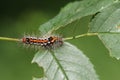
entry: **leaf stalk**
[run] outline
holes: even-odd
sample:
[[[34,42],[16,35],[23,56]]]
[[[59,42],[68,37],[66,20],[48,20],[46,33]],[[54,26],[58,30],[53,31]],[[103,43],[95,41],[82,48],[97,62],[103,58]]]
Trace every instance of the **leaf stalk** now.
[[[12,41],[21,41],[19,39],[13,38],[4,37],[0,37],[0,40]]]
[[[86,33],[84,34],[83,34],[71,37],[63,38],[63,40],[67,40],[79,38],[87,36],[94,36],[99,34],[97,33]]]

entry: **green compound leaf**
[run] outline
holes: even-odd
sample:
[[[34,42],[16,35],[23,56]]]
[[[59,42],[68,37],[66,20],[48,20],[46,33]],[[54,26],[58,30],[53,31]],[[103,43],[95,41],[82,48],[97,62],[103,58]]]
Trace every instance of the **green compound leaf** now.
[[[102,41],[109,51],[111,56],[114,57],[116,57],[118,60],[120,57],[120,2],[117,2],[104,9],[99,13],[97,14],[90,24],[90,27],[89,32],[92,32],[99,33],[98,35],[99,37]]]
[[[69,43],[65,42],[63,46],[61,48],[51,51],[42,51],[37,53],[34,58],[32,62],[34,62],[38,64],[38,65],[43,67],[44,69],[44,78],[34,78],[34,80],[99,80],[98,77],[95,72],[93,68],[93,66],[87,57],[77,48]]]
[[[66,25],[70,24],[76,20],[89,15],[92,15],[108,6],[108,5],[113,4],[114,0],[85,0],[81,1],[77,1],[72,3],[70,3],[62,9],[58,15],[46,23],[40,26],[39,31],[40,29],[41,34],[51,33],[52,32],[62,27],[66,27]]]
[[[38,65],[43,67],[45,72],[43,78],[34,78],[34,80],[99,80],[93,68],[93,66],[87,57],[78,49],[74,46],[70,44],[65,42],[63,46],[61,48],[51,51],[45,50],[47,51],[39,51],[35,56],[32,62],[34,62],[38,64]],[[40,29],[41,35],[43,34],[52,33],[52,32],[57,30],[60,28],[69,27],[72,23],[75,24],[76,24],[77,21],[78,27],[77,25],[76,30],[78,31],[80,30],[77,30],[79,26],[79,21],[81,21],[81,19],[87,16],[93,15],[94,14],[98,12],[104,11],[107,7],[113,4],[114,4],[115,0],[85,0],[81,1],[77,1],[72,3],[70,3],[60,11],[60,13],[55,17],[46,23],[40,26],[39,31]],[[90,30],[90,32],[95,32],[91,30]],[[91,22],[94,22],[95,18],[94,20]]]

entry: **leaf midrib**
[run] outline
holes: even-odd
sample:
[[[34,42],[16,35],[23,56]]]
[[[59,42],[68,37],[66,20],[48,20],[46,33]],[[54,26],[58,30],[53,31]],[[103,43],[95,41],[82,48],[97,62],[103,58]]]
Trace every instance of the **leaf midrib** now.
[[[66,80],[70,80],[69,79],[65,71],[60,63],[55,55],[53,51],[50,51],[51,54],[58,65],[64,75],[66,79]]]

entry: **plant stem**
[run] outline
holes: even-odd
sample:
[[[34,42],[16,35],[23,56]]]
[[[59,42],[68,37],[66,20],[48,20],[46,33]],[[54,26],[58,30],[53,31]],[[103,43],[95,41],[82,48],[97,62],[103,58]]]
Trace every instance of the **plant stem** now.
[[[18,39],[5,37],[0,37],[0,40],[4,40],[11,41],[21,41]]]
[[[74,39],[87,36],[94,36],[99,34],[97,33],[86,33],[84,34],[83,34],[71,37],[63,38],[63,40],[67,40]],[[0,41],[1,40],[14,41],[20,41],[20,39],[12,38],[4,37],[0,37]]]
[[[63,38],[63,40],[67,40],[74,39],[87,36],[94,36],[99,34],[97,33],[86,33],[84,34],[83,34],[71,37]]]

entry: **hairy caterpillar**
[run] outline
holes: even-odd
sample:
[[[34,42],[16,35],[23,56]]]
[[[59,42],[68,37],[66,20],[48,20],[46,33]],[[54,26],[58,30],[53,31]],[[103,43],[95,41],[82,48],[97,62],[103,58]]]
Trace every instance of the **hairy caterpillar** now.
[[[61,37],[55,36],[51,36],[47,37],[41,37],[43,38],[35,37],[23,37],[21,40],[23,41],[21,42],[27,45],[41,46],[42,47],[46,49],[53,49],[57,47],[59,47],[63,45],[63,41]]]

